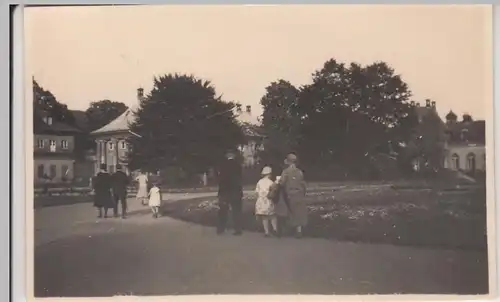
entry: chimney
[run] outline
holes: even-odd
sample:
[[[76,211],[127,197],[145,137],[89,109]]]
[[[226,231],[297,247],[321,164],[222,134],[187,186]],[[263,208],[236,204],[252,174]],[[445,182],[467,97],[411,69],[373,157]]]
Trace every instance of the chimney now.
[[[241,113],[242,111],[241,104],[237,104],[236,107],[238,113]]]
[[[251,113],[251,106],[249,105],[246,106],[246,111],[247,113]]]
[[[430,107],[431,106],[431,102],[430,99],[426,99],[426,107]]]
[[[143,99],[142,98],[144,97],[144,89],[142,88],[138,88],[137,91],[137,97],[139,101]]]
[[[436,103],[437,102],[433,101],[431,103],[432,108],[436,108]]]

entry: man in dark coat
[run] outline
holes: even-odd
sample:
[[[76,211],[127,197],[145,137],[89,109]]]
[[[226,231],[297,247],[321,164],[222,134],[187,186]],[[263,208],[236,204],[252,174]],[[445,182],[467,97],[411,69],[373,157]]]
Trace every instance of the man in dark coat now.
[[[241,235],[242,233],[241,219],[242,213],[242,199],[243,195],[242,176],[242,166],[236,155],[235,151],[231,150],[226,153],[226,157],[219,168],[218,175],[219,186],[218,191],[219,206],[217,232],[218,234],[222,234],[226,228],[229,209],[231,209],[233,221],[234,235]]]
[[[118,218],[118,210],[119,202],[121,205],[121,211],[122,217],[124,220],[127,216],[127,190],[129,183],[129,177],[122,170],[121,165],[116,165],[117,170],[112,176],[112,183],[114,202],[115,202],[114,207],[114,216]]]
[[[109,208],[114,208],[114,203],[111,190],[112,188],[112,180],[111,175],[107,172],[107,168],[105,164],[101,164],[100,168],[100,172],[96,175],[92,183],[95,195],[94,206],[98,208],[98,218],[102,217],[103,207],[104,209],[104,218],[107,218],[107,213]]]

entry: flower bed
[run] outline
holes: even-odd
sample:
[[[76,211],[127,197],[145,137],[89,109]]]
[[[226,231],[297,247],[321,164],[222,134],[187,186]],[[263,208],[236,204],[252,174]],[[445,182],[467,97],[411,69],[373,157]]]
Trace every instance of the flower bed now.
[[[402,245],[468,249],[473,250],[486,250],[486,219],[485,190],[460,191],[453,194],[429,190],[399,191],[388,188],[376,187],[370,189],[345,191],[326,190],[310,192],[305,199],[309,206],[309,224],[306,230],[307,236],[358,242],[382,243]],[[209,226],[215,226],[217,219],[217,198],[199,198],[191,200],[168,203],[162,207],[164,214],[172,217]],[[244,198],[244,210],[243,221],[244,229],[252,231],[260,231],[260,225],[255,221],[254,212],[255,195],[249,195]]]

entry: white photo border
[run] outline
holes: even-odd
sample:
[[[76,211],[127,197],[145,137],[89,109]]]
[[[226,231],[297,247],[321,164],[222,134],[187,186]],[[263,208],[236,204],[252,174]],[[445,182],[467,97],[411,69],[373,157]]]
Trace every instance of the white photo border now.
[[[31,119],[25,119],[31,109],[25,108],[25,83],[23,45],[23,5],[58,5],[127,4],[276,4],[469,4],[494,4],[494,1],[433,1],[429,0],[413,1],[379,1],[359,0],[354,2],[329,0],[315,1],[284,0],[280,1],[222,0],[203,1],[199,0],[178,1],[160,0],[121,0],[117,1],[91,0],[87,1],[69,0],[32,0],[18,1],[0,0],[0,72],[0,93],[2,102],[0,102],[0,138],[4,143],[1,149],[0,171],[4,171],[4,180],[0,182],[0,192],[10,194],[0,205],[0,212],[4,217],[0,222],[0,234],[2,261],[0,265],[1,281],[0,293],[4,294],[6,302],[12,292],[12,301],[26,300],[27,285],[33,282],[26,282],[26,249],[33,246],[26,243],[26,196],[30,186],[26,181],[26,154],[31,152],[24,140],[25,129],[31,126]],[[500,5],[494,5],[493,14],[493,85],[494,109],[487,118],[494,121],[485,125],[492,135],[488,137],[489,144],[495,149],[494,156],[488,156],[488,164],[496,169],[487,169],[488,177],[494,180],[495,196],[488,196],[494,199],[500,186],[500,177],[491,178],[500,170],[500,161],[494,162],[494,158],[500,158],[500,151],[495,141],[500,141],[500,114],[499,103],[500,80],[494,75],[500,75],[500,59],[495,58],[500,50]],[[499,286],[497,277],[498,262],[493,274],[495,284],[490,284],[490,293],[497,294],[493,291]],[[497,220],[500,215],[500,207],[495,207],[495,212],[487,218]],[[488,246],[499,240],[498,232],[494,231],[495,238],[488,237]],[[299,297],[279,299],[277,296],[268,300],[279,301],[299,300]],[[221,300],[234,301],[234,296],[218,296],[217,301]],[[248,299],[255,300],[256,296],[240,296],[237,300]],[[489,247],[489,253],[495,250],[495,258],[499,260],[500,252]],[[10,4],[20,4],[12,15]],[[430,300],[439,300],[439,296],[423,296]],[[9,38],[13,34],[13,45],[9,47]],[[191,300],[196,298],[178,297],[178,300]],[[13,51],[13,61],[9,56],[9,51]],[[89,298],[89,302],[102,299]],[[10,73],[10,63],[12,63],[13,73]],[[13,28],[9,29],[11,17]],[[403,300],[405,296],[400,296],[397,300]],[[207,300],[205,296],[197,300]],[[334,297],[325,300],[339,299]],[[388,300],[386,295],[382,300]],[[309,298],[302,296],[304,300]],[[112,298],[115,300],[124,298]]]

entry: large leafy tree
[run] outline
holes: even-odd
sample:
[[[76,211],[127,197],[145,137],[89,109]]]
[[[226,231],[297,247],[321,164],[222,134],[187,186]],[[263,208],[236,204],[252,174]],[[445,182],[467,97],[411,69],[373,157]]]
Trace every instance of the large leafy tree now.
[[[123,103],[114,101],[106,100],[99,100],[101,101],[92,102],[85,112],[87,117],[90,131],[98,129],[109,123],[120,115],[127,110],[127,106]]]
[[[209,81],[205,81],[189,75],[170,74],[154,78],[154,87],[142,102],[136,112],[136,120],[131,126],[131,131],[136,134],[130,138],[132,149],[129,160],[131,168],[141,168],[149,170],[157,170],[168,166],[180,168],[190,174],[202,172],[214,166],[228,148],[235,148],[244,142],[244,136],[233,112],[234,103],[225,102],[217,95],[214,87]]]
[[[280,133],[293,133],[293,135],[281,136],[297,144],[297,148],[305,165],[325,168],[329,165],[348,167],[350,171],[355,170],[354,165],[362,168],[371,165],[375,154],[382,152],[389,153],[393,151],[391,145],[408,139],[415,121],[408,100],[412,96],[406,84],[384,61],[365,66],[353,63],[349,65],[330,59],[322,67],[312,75],[312,84],[301,87],[299,92],[289,93],[295,97],[286,98],[276,87],[281,87],[273,83],[264,97],[264,120],[267,115],[274,120],[275,128],[289,130]],[[288,103],[294,104],[289,115],[282,114],[273,106],[266,106],[266,102],[271,104]],[[284,145],[279,140],[275,145]]]
[[[71,125],[75,125],[75,120],[71,112],[65,104],[59,102],[53,94],[48,90],[43,89],[33,78],[33,96],[34,114],[37,114],[38,111],[43,111],[48,112],[55,121],[63,122]]]
[[[298,99],[300,91],[289,82],[284,80],[279,80],[270,84],[266,89],[266,93],[262,98],[260,102],[264,109],[262,117],[262,127],[266,137],[264,144],[264,149],[261,155],[263,160],[268,163],[278,163],[282,161],[287,152],[295,151],[297,147],[298,137],[297,129],[300,123],[300,118],[297,112]]]

